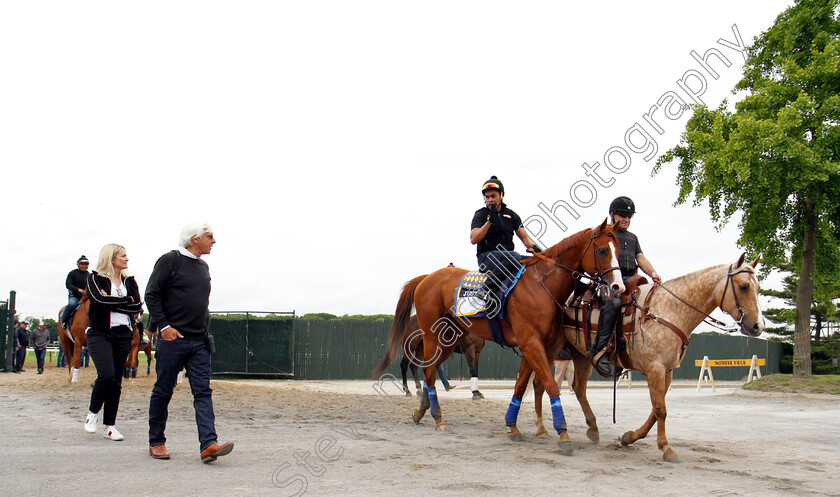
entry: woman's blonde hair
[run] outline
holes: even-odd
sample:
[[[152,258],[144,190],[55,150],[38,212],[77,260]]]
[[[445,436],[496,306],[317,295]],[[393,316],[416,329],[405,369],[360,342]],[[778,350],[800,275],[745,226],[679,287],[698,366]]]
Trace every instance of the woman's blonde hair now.
[[[99,275],[111,278],[114,274],[113,260],[119,251],[125,249],[125,247],[121,245],[113,243],[106,244],[101,250],[95,270]],[[126,277],[130,276],[124,269],[119,276]]]

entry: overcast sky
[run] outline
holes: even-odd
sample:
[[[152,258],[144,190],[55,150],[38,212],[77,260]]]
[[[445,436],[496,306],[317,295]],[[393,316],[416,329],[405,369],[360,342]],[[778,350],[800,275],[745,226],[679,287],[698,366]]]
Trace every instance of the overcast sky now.
[[[113,241],[127,247],[130,269],[143,289],[157,257],[176,246],[181,225],[189,219],[204,219],[213,225],[218,244],[207,258],[213,279],[211,310],[325,312],[339,315],[392,313],[403,282],[449,264],[475,269],[475,250],[468,237],[473,212],[482,206],[480,185],[493,174],[506,185],[505,199],[547,246],[603,220],[612,197],[629,194],[639,210],[631,225],[649,259],[665,279],[738,258],[736,224],[716,232],[706,207],[672,206],[676,198],[675,164],[651,178],[655,158],[677,143],[689,114],[665,116],[668,92],[691,104],[690,91],[715,108],[740,79],[743,61],[732,25],[749,45],[792,1],[493,2],[489,1],[125,2],[4,2],[0,10],[0,136],[2,231],[0,246],[0,300],[16,289],[19,314],[52,317],[66,301],[65,276],[82,253],[95,262],[102,245]],[[543,212],[561,201],[573,205],[579,218],[558,209],[565,232]],[[694,59],[715,47],[731,66],[713,53],[707,61],[717,80]]]

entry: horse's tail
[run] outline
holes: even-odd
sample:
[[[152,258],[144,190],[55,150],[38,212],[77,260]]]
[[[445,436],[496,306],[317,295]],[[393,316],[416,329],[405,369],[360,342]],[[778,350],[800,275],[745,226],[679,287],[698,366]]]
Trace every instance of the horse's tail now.
[[[428,275],[421,275],[407,282],[404,286],[397,305],[395,312],[394,320],[390,329],[388,343],[384,357],[372,372],[374,378],[380,377],[384,371],[391,363],[403,345],[414,302],[414,295],[417,287]]]

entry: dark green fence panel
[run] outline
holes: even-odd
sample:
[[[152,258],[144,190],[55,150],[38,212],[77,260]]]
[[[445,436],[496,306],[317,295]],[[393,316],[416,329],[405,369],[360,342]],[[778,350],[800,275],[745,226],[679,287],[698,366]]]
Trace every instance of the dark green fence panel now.
[[[674,379],[689,380],[698,380],[701,368],[694,365],[696,360],[702,360],[705,355],[712,359],[751,359],[753,355],[767,360],[767,366],[761,368],[762,375],[780,373],[780,361],[783,354],[782,343],[739,335],[722,335],[710,333],[700,333],[691,335],[689,346],[680,367],[674,370]],[[726,380],[737,381],[745,379],[749,370],[749,366],[744,367],[717,367],[712,370],[715,380]],[[641,380],[645,377],[640,373],[632,372],[632,380]],[[594,372],[591,380],[598,380],[603,379]]]
[[[295,324],[295,378],[310,379],[365,379],[371,377],[371,372],[383,357],[392,320],[368,321],[326,320],[310,320],[296,319]],[[386,371],[399,377],[399,368],[400,354]]]
[[[383,357],[392,321],[312,320],[295,318],[250,319],[246,315],[244,319],[212,318],[211,330],[216,338],[217,352],[213,358],[213,373],[221,373],[293,375],[297,379],[369,379],[373,370]],[[693,365],[695,360],[707,356],[711,359],[749,359],[754,355],[767,360],[767,366],[762,368],[762,375],[779,373],[779,363],[783,352],[781,343],[742,336],[730,336],[714,334],[693,334],[681,367],[674,370],[674,379],[693,380],[698,379],[700,368]],[[520,358],[516,352],[488,342],[480,355],[478,376],[482,379],[516,379]],[[443,367],[448,377],[459,380],[466,380],[470,377],[467,362],[461,354],[453,354]],[[740,380],[746,377],[749,367],[721,367],[712,370],[716,380]],[[399,363],[403,355],[401,350],[385,372],[400,378]],[[610,381],[593,373],[591,381]],[[633,372],[633,379],[641,381],[644,377],[641,373]]]
[[[293,330],[294,320],[290,317],[264,318],[253,318],[247,315],[242,318],[224,318],[215,316],[211,317],[210,330],[216,341],[216,351],[212,359],[212,373],[217,374],[241,374],[291,376],[294,371],[294,334]]]

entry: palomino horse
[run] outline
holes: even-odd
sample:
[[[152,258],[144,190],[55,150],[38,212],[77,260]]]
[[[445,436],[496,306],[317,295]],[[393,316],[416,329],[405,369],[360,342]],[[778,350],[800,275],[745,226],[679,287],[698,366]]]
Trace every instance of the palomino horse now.
[[[472,400],[485,399],[478,389],[477,383],[478,377],[478,359],[487,341],[466,332],[461,340],[455,347],[454,352],[462,354],[466,359],[472,381]],[[420,395],[422,387],[417,374],[418,365],[416,360],[410,358],[418,358],[422,353],[423,342],[422,338],[414,336],[413,343],[404,343],[403,348],[404,354],[400,364],[403,386],[407,396],[412,396],[407,384],[407,371],[410,367],[418,395]],[[416,314],[409,321],[406,334],[418,329]],[[407,335],[406,342],[411,338]],[[385,355],[384,362],[389,357]],[[389,360],[385,367],[390,364]]]
[[[63,306],[59,312],[59,330],[58,334],[59,338],[59,343],[65,355],[72,383],[78,382],[79,369],[81,364],[81,348],[86,345],[86,338],[85,331],[89,324],[89,319],[88,312],[90,304],[87,296],[83,296],[79,303],[71,324],[70,329],[61,328],[61,318],[64,308]]]
[[[153,358],[152,353],[152,341],[141,342],[141,332],[137,324],[134,328],[134,333],[132,339],[130,351],[126,361],[126,367],[124,373],[124,378],[136,378],[137,371],[139,364],[139,354],[141,351],[146,353],[147,359],[147,375],[150,375],[150,366]]]
[[[612,228],[604,221],[600,226],[576,233],[525,262],[526,268],[517,285],[509,295],[501,325],[502,334],[509,345],[518,347],[551,396],[555,428],[560,436],[558,442],[562,451],[572,451],[557,387],[550,369],[545,346],[555,343],[562,312],[557,302],[572,292],[574,277],[583,271],[598,277],[605,276],[613,292],[621,292],[624,288],[617,265],[617,242]],[[447,267],[409,281],[404,287],[397,305],[388,343],[388,355],[393,359],[401,346],[413,304],[418,318],[418,332],[422,333],[424,345],[423,362],[426,384],[420,406],[413,414],[414,423],[419,423],[429,407],[436,422],[436,429],[446,430],[435,390],[436,366],[449,357],[458,340],[465,331],[487,340],[492,338],[487,318],[452,318],[455,290],[467,270]],[[522,398],[513,397],[510,408],[518,410]],[[382,374],[378,367],[373,374]],[[527,378],[520,381],[525,385]]]
[[[621,438],[621,445],[628,445],[647,436],[654,423],[657,423],[657,443],[665,461],[678,462],[677,454],[669,445],[665,431],[666,408],[665,397],[672,380],[672,372],[681,362],[693,330],[717,307],[737,320],[742,334],[753,337],[760,335],[765,329],[764,318],[758,303],[759,285],[754,272],[759,259],[746,264],[743,255],[733,264],[715,266],[694,272],[657,285],[640,285],[636,327],[637,333],[627,340],[627,353],[631,364],[623,364],[618,359],[618,366],[642,372],[646,375],[653,409],[648,418],[638,430],[625,432]],[[586,387],[593,365],[582,356],[576,354],[574,390],[582,408],[589,428],[587,435],[597,443],[599,436],[596,420],[586,397]],[[564,328],[564,335],[560,346],[567,341],[585,355],[583,330],[567,324]],[[542,387],[535,382],[534,386],[538,425],[538,432],[546,432],[541,420],[541,405]],[[527,374],[531,372],[520,367],[520,373]]]

